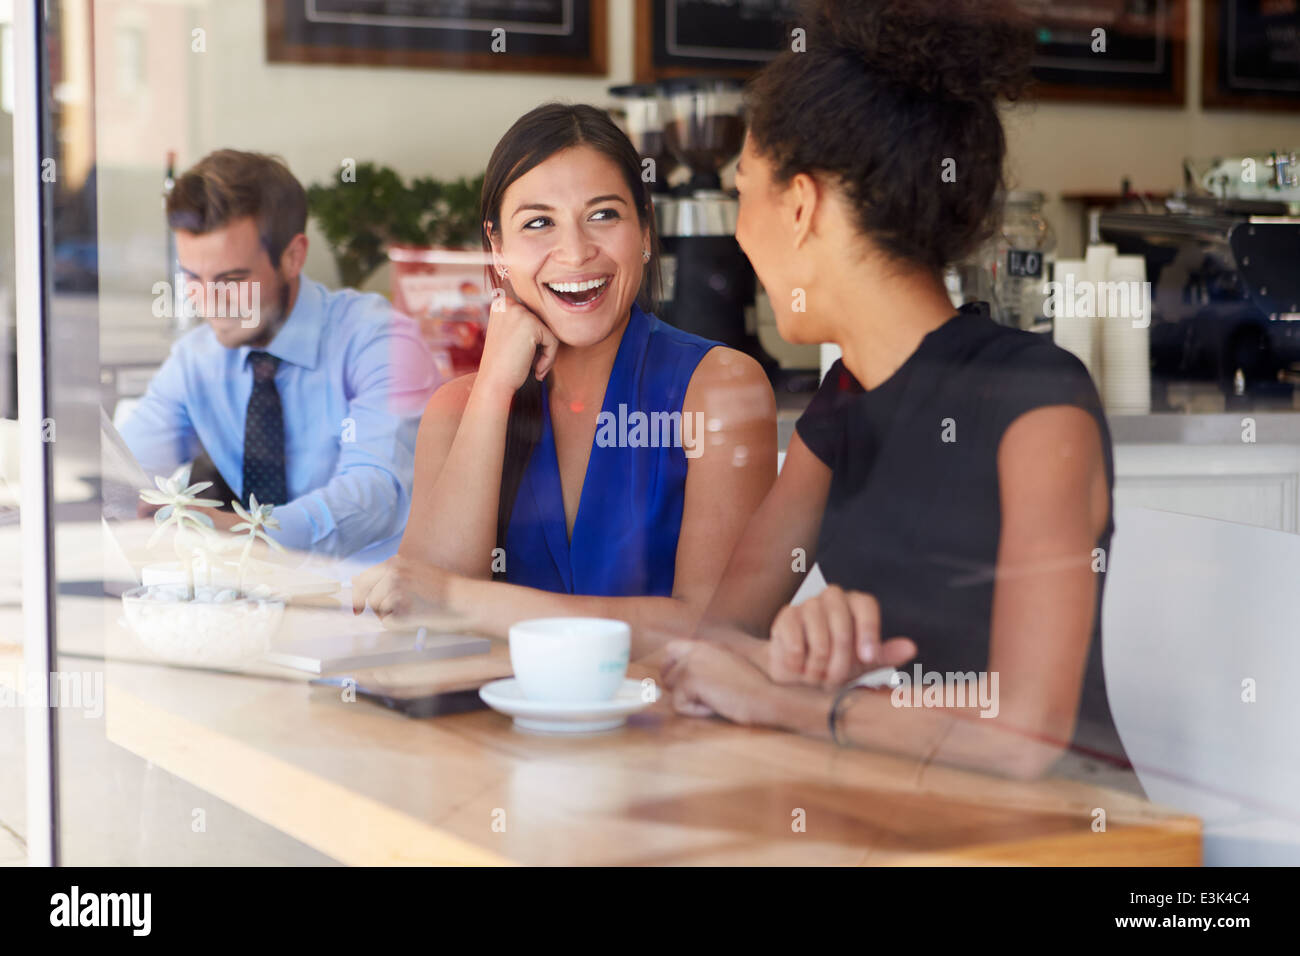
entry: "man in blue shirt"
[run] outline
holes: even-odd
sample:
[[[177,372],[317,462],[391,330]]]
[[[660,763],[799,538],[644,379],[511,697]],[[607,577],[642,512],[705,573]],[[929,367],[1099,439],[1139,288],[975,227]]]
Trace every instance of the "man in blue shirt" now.
[[[179,339],[121,433],[147,474],[166,475],[204,451],[231,490],[246,507],[251,496],[274,505],[280,528],[271,535],[286,547],[369,563],[394,555],[409,512],[418,415],[441,379],[413,321],[395,312],[383,297],[347,290],[331,291],[301,274],[307,251],[305,190],[280,160],[260,154],[223,150],[210,154],[178,180],[166,204],[188,300],[206,322]],[[227,530],[239,520],[232,512],[208,510],[217,528]]]

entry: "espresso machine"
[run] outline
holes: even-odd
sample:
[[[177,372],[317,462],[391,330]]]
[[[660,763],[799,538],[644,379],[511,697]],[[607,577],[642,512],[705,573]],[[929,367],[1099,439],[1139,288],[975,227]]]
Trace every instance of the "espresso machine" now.
[[[722,343],[753,356],[772,376],[778,373],[778,363],[763,348],[747,325],[746,312],[755,304],[756,276],[734,237],[739,203],[734,190],[723,190],[719,172],[741,152],[745,133],[742,83],[736,79],[701,77],[665,80],[657,84],[615,87],[610,92],[620,100],[628,134],[643,158],[655,159],[653,200],[661,251],[660,318],[679,328]],[[668,175],[680,164],[690,171],[690,179],[670,189]]]
[[[668,148],[666,140],[667,107],[656,84],[628,84],[611,87],[609,91],[619,104],[612,112],[621,120],[624,130],[642,158],[643,176],[647,178],[656,204],[669,193],[669,178],[680,164]],[[649,168],[644,167],[649,160]]]
[[[1199,176],[1190,160],[1185,166],[1184,190],[1159,205],[1139,198],[1099,215],[1100,238],[1116,246],[1120,254],[1143,255],[1152,291],[1150,354],[1156,405],[1171,384],[1200,381],[1217,383],[1228,408],[1292,406],[1294,388],[1300,384],[1300,179],[1293,153],[1284,153],[1285,163],[1272,154],[1258,164],[1271,172],[1237,187],[1242,160],[1213,161],[1209,171]],[[1230,178],[1221,171],[1226,168],[1237,174]]]

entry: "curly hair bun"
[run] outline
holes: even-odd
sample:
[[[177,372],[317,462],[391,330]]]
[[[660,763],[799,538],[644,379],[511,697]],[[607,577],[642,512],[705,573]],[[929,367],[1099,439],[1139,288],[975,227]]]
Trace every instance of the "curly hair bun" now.
[[[1029,62],[1033,48],[1033,28],[1021,5],[1013,0],[819,0],[812,8],[808,22],[808,47],[827,45],[863,61],[873,73],[892,84],[923,94],[964,102],[991,101],[1000,96],[1013,100],[1024,94],[1029,78]]]

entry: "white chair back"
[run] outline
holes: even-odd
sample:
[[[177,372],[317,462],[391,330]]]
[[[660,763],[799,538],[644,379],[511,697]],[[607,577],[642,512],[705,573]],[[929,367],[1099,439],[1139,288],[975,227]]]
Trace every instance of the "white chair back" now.
[[[1300,669],[1300,536],[1200,517],[1136,508],[1119,508],[1108,566],[1103,616],[1103,659],[1109,697],[1119,734],[1147,794],[1155,802],[1197,814],[1204,822],[1204,860],[1208,865],[1300,864],[1300,693],[1295,685]]]

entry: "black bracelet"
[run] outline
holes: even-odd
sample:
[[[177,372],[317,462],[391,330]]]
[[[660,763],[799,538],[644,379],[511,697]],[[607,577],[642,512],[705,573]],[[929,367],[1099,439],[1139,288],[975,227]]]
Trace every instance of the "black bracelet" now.
[[[828,713],[828,727],[832,743],[839,746],[846,745],[839,740],[838,731],[839,710],[844,700],[850,692],[862,686],[856,681],[851,681],[840,688],[835,695]]]
[[[842,704],[846,697],[854,690],[865,687],[870,688],[889,684],[894,672],[893,667],[887,667],[861,675],[840,687],[836,693],[828,713],[828,726],[831,740],[835,745],[846,746],[848,742],[840,740],[838,732],[839,712]]]

